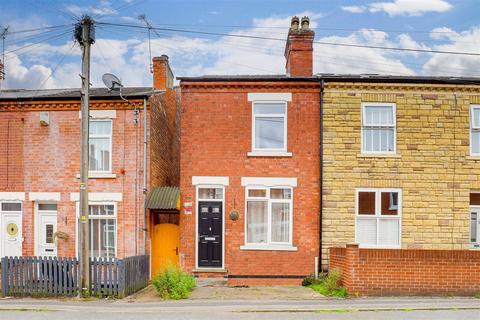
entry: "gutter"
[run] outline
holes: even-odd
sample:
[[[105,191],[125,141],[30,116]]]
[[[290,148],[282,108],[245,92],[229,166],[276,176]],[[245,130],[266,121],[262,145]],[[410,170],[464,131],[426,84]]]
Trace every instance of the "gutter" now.
[[[323,177],[323,153],[324,149],[323,140],[323,107],[324,97],[323,99],[324,93],[324,79],[320,79],[320,91],[319,98],[320,106],[319,104],[320,110],[320,127],[319,125],[320,135],[320,179],[319,183],[320,191],[320,211],[319,234],[319,261],[318,268],[319,273],[323,272],[322,271],[322,244],[323,237],[322,239],[323,231]]]

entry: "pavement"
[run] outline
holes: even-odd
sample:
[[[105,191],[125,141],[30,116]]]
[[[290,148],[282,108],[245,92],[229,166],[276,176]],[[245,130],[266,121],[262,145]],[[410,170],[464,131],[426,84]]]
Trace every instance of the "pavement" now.
[[[290,285],[278,286],[250,286],[240,287],[218,286],[201,286],[195,287],[189,298],[191,300],[271,300],[299,300],[320,299],[324,296],[307,287]],[[125,299],[130,302],[156,302],[161,301],[153,286],[149,286]]]
[[[304,320],[313,319],[386,319],[392,320],[403,319],[414,320],[433,319],[437,320],[452,319],[480,320],[480,299],[455,297],[450,298],[402,297],[393,297],[389,298],[369,298],[335,299],[328,298],[296,300],[274,300],[266,299],[234,300],[200,299],[173,301],[137,302],[128,299],[118,300],[96,300],[92,301],[37,299],[25,298],[21,299],[11,298],[0,299],[0,320],[46,320],[64,319],[73,320],[86,320],[91,319],[100,320],[169,319],[173,320],[184,319],[218,320],[223,319],[300,319]]]

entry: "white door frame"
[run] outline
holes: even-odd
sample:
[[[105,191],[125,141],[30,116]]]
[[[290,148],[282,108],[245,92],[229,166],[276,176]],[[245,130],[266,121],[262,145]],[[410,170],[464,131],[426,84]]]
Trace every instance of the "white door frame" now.
[[[6,225],[3,225],[4,216],[12,215],[20,215],[20,222],[18,226],[18,230],[20,239],[20,252],[19,256],[23,256],[23,220],[24,206],[24,202],[20,200],[6,200],[2,199],[0,202],[0,257],[3,257],[5,253],[5,242],[7,236],[5,230]],[[21,211],[2,211],[2,203],[20,203],[21,207]]]
[[[199,184],[195,186],[196,191],[196,195],[195,197],[196,201],[195,212],[195,269],[209,270],[209,269],[213,270],[224,269],[225,267],[225,215],[225,199],[226,197],[225,192],[226,190],[225,185],[213,184]],[[222,263],[222,267],[199,267],[198,262],[198,230],[199,222],[198,224],[199,212],[199,202],[222,202]],[[202,188],[222,188],[222,199],[199,199],[199,193],[198,191]]]
[[[55,211],[46,211],[42,212],[43,215],[47,215],[54,216],[57,218],[56,225],[58,231],[58,203],[54,201],[35,201],[34,206],[34,254],[35,256],[39,256],[41,252],[40,248],[41,244],[41,240],[40,235],[41,237],[40,228],[41,228],[40,223],[40,216],[39,218],[40,213],[38,209],[38,205],[41,204],[56,204],[57,206],[57,210]],[[58,249],[56,241],[55,240],[55,245]],[[58,251],[57,252],[58,255]]]

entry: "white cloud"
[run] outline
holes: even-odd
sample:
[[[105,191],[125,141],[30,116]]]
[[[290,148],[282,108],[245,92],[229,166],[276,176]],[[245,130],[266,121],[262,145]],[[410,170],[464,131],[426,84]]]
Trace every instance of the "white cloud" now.
[[[430,33],[430,37],[435,40],[454,40],[459,37],[459,34],[453,30],[447,27],[441,27],[437,28],[434,28]]]
[[[366,11],[367,9],[367,7],[363,6],[341,6],[341,8],[344,12],[345,11],[352,13],[362,13]]]
[[[429,75],[471,76],[478,77],[480,74],[480,57],[476,56],[457,55],[447,54],[432,54],[430,59],[423,65],[422,72]],[[466,52],[472,52],[479,53],[478,46],[480,42],[480,26],[476,26],[466,31],[459,33],[446,33],[445,35],[450,41],[447,43],[434,46],[433,49],[445,51]],[[433,29],[436,30],[451,31],[451,29],[443,27],[445,28]],[[435,38],[438,34],[434,33]]]
[[[341,10],[353,13],[362,13],[368,11],[372,13],[380,12],[384,12],[391,16],[403,15],[408,16],[420,16],[429,12],[445,12],[454,8],[451,4],[444,0],[395,0],[388,2],[375,2],[367,5],[355,6],[341,6]]]
[[[369,4],[369,12],[378,12],[382,11],[385,12],[391,16],[401,15],[414,16],[419,16],[425,13],[430,12],[444,12],[452,9],[452,5],[444,0],[395,0],[392,2],[378,2]]]
[[[197,76],[209,74],[285,74],[284,40],[287,36],[291,15],[275,15],[262,19],[254,19],[252,28],[241,28],[230,33],[237,35],[254,35],[282,39],[282,41],[263,39],[227,37],[210,38],[198,36],[194,37],[163,34],[161,39],[152,35],[151,47],[153,56],[168,54],[175,76]],[[401,52],[368,48],[351,48],[314,43],[314,73],[371,73],[401,75],[430,74],[435,75],[480,75],[478,58],[461,56],[424,54],[412,52]],[[71,50],[71,41],[59,45],[43,44],[25,55],[8,57],[6,87],[38,89],[40,84],[45,82],[44,88],[69,87],[80,87],[80,50],[78,46]],[[124,37],[112,40],[110,31],[99,27],[96,42],[92,47],[92,58],[91,81],[94,86],[103,86],[101,79],[103,73],[110,72],[118,75],[126,86],[150,86],[152,82],[149,70],[150,60],[149,47],[145,35],[132,36],[132,32],[116,30],[116,34]],[[344,36],[334,35],[316,38],[316,42],[343,43],[378,46],[477,52],[480,35],[479,27],[459,34],[445,27],[432,30],[431,39],[442,41],[442,45],[428,46],[415,40],[407,33],[392,37],[387,32],[371,29],[361,29]],[[300,12],[298,16],[308,15],[311,19],[311,27],[315,28],[322,15],[314,12]],[[45,81],[61,56],[65,54],[67,58],[59,67],[51,78]],[[285,28],[266,29],[272,26],[285,26]]]
[[[103,0],[97,5],[92,5],[88,6],[84,5],[79,5],[71,4],[66,6],[66,11],[70,12],[79,17],[85,14],[89,14],[99,16],[112,15],[117,14],[117,10],[113,8],[111,3],[107,0]]]

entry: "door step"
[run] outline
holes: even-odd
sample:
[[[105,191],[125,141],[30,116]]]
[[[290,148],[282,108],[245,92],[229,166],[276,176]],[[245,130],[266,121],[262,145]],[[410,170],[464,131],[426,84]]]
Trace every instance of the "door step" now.
[[[201,277],[203,278],[196,278],[196,286],[199,287],[223,287],[227,286],[227,279],[223,278],[205,278]]]

